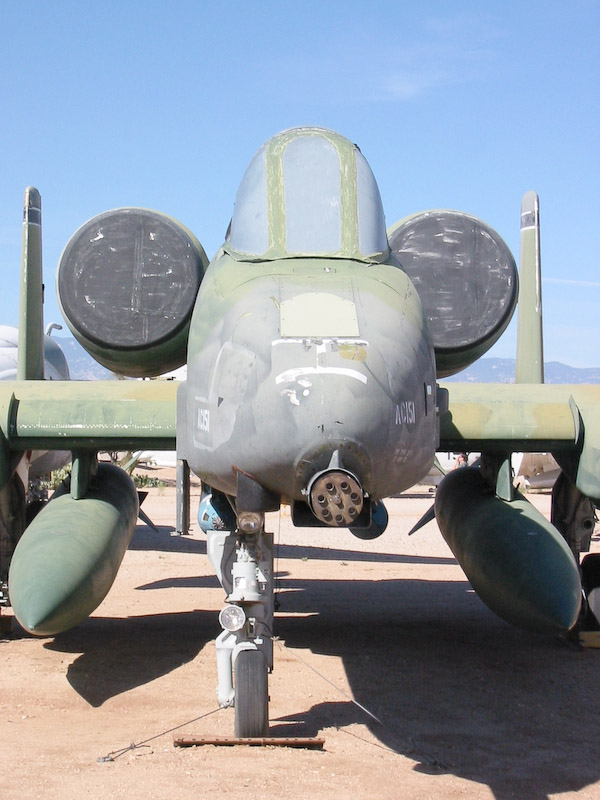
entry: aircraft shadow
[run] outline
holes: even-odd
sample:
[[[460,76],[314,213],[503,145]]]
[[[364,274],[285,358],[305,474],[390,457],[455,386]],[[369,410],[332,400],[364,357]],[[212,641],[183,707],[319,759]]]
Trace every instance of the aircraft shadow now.
[[[206,539],[200,540],[183,535],[176,535],[174,526],[158,526],[154,530],[145,524],[139,523],[136,528],[128,549],[136,551],[150,551],[184,553],[206,553]]]
[[[200,589],[220,589],[220,584],[215,574],[208,576],[194,576],[176,577],[159,580],[135,587],[137,591],[143,591],[161,589],[185,588]]]
[[[595,692],[600,653],[581,649],[559,639],[520,632],[498,619],[481,604],[467,582],[431,582],[411,580],[360,581],[286,581],[278,597],[281,609],[275,624],[275,632],[292,650],[303,649],[302,658],[310,663],[310,652],[342,657],[353,698],[381,720],[381,725],[341,695],[339,703],[325,703],[302,709],[282,720],[273,720],[272,729],[286,735],[315,735],[322,729],[364,722],[383,745],[416,761],[416,770],[429,773],[445,772],[487,785],[498,800],[519,797],[536,799],[578,790],[600,779],[600,743],[596,734],[600,703]],[[301,618],[286,615],[313,610],[319,615]]]
[[[198,610],[191,612],[142,616],[125,618],[107,618],[93,617],[75,628],[57,636],[43,647],[60,652],[82,654],[68,667],[67,679],[72,688],[93,707],[100,707],[106,700],[163,676],[196,658],[201,649],[220,632],[216,613]]]
[[[379,552],[374,549],[378,546],[374,543],[372,551],[363,551],[296,544],[276,545],[276,553],[279,558],[294,559],[311,559],[356,562],[390,562],[412,564],[456,564],[454,557],[432,557]],[[170,526],[161,526],[154,530],[144,524],[137,524],[129,549],[136,551],[147,551],[206,554],[206,539],[200,539],[174,534],[174,528]]]
[[[329,549],[311,546],[297,545],[278,545],[275,550],[276,578],[276,586],[279,588],[282,578],[289,574],[277,569],[278,559],[330,560],[344,563],[357,562],[417,564],[426,565],[444,565],[457,563],[453,557],[432,557],[356,551],[340,549]],[[182,577],[178,576],[138,586],[137,590],[146,590],[180,588],[219,588],[220,585],[215,575],[194,577],[190,576]],[[195,552],[206,553],[205,542],[201,542],[202,547],[198,548]]]
[[[430,557],[378,552],[374,549],[378,546],[373,543],[374,551],[360,551],[345,549],[298,545],[286,545],[276,545],[276,558],[328,560],[336,561],[357,562],[418,564],[447,565],[456,564],[456,560],[451,556]]]
[[[275,669],[286,669],[278,663],[279,646],[298,651],[309,664],[313,653],[341,657],[354,699],[382,721],[378,723],[340,694],[340,701],[302,705],[284,718],[270,721],[274,735],[315,735],[329,727],[347,728],[358,721],[366,724],[379,744],[416,761],[415,770],[431,773],[447,772],[488,786],[498,800],[519,797],[538,799],[583,788],[600,780],[600,742],[596,734],[599,705],[595,690],[600,662],[599,651],[579,650],[558,638],[530,635],[503,623],[484,607],[466,581],[432,581],[409,579],[360,580],[304,579],[280,571],[277,576],[277,612],[274,633],[282,641],[275,649]],[[101,706],[107,699],[153,680],[194,659],[202,649],[220,630],[215,612],[195,611],[113,619],[94,617],[44,645],[52,650],[82,654],[68,667],[68,682],[92,706]],[[210,588],[217,586],[213,577],[169,579],[137,588],[185,587]],[[335,558],[349,563],[355,555],[393,562],[412,562],[412,558],[336,550]],[[318,557],[322,549],[286,545],[286,557]],[[419,559],[419,563],[437,563],[435,559]]]

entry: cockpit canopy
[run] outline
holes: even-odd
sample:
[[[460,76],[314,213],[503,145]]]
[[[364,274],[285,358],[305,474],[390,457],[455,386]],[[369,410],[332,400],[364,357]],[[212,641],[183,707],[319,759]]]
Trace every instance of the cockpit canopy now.
[[[269,140],[259,149],[246,170],[237,193],[234,211],[224,248],[239,260],[259,260],[306,256],[353,259],[370,262],[381,262],[389,253],[383,209],[378,187],[370,167],[358,147],[337,133],[319,128],[296,128],[278,134]]]

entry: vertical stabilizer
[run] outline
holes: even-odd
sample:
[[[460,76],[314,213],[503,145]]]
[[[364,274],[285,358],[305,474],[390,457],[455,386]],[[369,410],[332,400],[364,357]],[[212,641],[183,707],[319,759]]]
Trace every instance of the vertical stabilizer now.
[[[528,191],[523,198],[521,208],[521,221],[518,312],[516,370],[516,383],[544,383],[541,276],[539,205],[538,195],[533,191]]]
[[[43,325],[43,288],[42,265],[41,208],[41,196],[37,189],[30,187],[25,190],[22,249],[21,276],[17,379],[22,380],[40,380],[44,378]]]

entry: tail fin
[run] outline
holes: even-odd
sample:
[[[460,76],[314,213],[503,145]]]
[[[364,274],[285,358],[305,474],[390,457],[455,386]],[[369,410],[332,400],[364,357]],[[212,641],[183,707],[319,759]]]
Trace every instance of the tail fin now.
[[[43,321],[42,239],[41,232],[41,196],[37,189],[30,187],[25,190],[22,249],[19,327],[17,380],[40,380],[44,378]]]
[[[521,224],[517,342],[516,373],[516,383],[544,383],[541,275],[539,206],[539,196],[533,191],[528,191],[523,198],[521,208]]]

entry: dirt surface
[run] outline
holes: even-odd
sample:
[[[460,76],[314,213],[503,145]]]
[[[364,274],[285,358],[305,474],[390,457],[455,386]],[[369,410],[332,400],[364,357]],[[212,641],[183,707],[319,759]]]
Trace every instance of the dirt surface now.
[[[0,642],[1,785],[5,798],[149,798],[241,796],[245,798],[491,798],[600,797],[600,747],[598,733],[600,650],[581,650],[557,638],[527,635],[498,620],[476,597],[433,523],[410,538],[405,534],[432,502],[427,490],[389,503],[390,526],[382,538],[364,543],[345,532],[293,529],[288,515],[270,515],[268,527],[279,544],[276,565],[280,608],[276,621],[275,670],[270,681],[270,723],[273,736],[323,736],[324,751],[234,747],[174,748],[174,736],[231,735],[234,712],[217,710],[214,642],[223,596],[205,555],[205,541],[194,520],[190,536],[175,535],[173,471],[159,472],[168,485],[150,490],[144,509],[159,528],[157,533],[140,523],[111,593],[91,618],[70,632],[48,639],[29,638],[15,623],[12,633]],[[534,503],[548,513],[549,496],[536,496]],[[381,721],[376,722],[349,699],[361,704]],[[193,515],[200,487],[193,486]],[[597,531],[592,549],[600,550]]]

